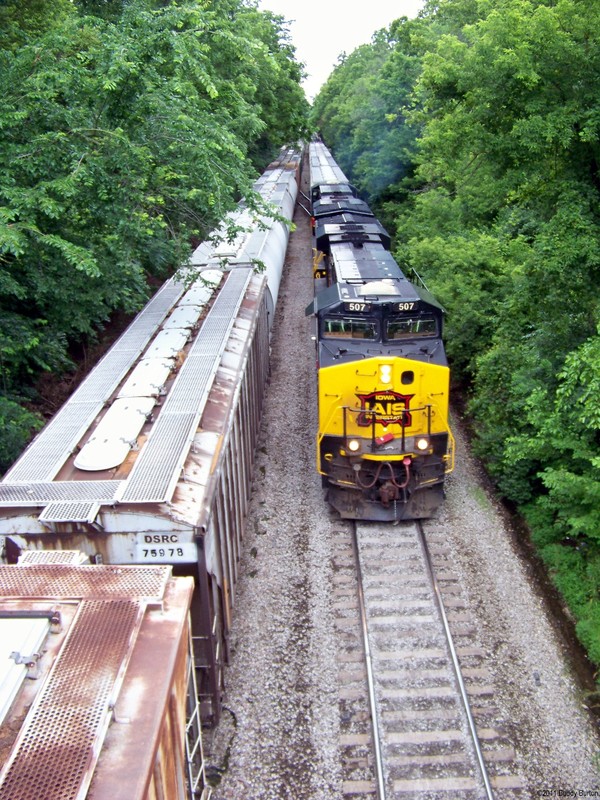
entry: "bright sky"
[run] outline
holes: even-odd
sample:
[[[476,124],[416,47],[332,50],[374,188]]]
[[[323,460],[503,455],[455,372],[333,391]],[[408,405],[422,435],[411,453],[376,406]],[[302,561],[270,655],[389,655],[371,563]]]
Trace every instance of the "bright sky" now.
[[[289,27],[298,60],[305,63],[308,76],[303,85],[308,98],[312,100],[331,72],[342,52],[349,54],[360,45],[370,42],[373,32],[389,25],[393,20],[402,16],[415,17],[423,5],[425,0],[368,0],[362,3],[353,3],[348,0],[259,0],[259,7],[282,16],[291,23]]]

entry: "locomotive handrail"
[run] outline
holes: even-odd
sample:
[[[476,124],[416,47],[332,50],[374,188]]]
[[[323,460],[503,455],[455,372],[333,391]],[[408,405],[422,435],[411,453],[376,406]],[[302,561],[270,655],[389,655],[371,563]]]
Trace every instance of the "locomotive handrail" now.
[[[348,413],[357,415],[362,414],[370,419],[371,439],[371,446],[373,451],[377,450],[376,443],[375,428],[376,424],[381,424],[381,420],[385,415],[373,410],[367,410],[346,405],[335,405],[321,430],[326,431],[330,429],[334,417],[341,412],[342,416],[342,436],[345,441],[348,437],[347,426],[347,417]],[[450,473],[454,467],[454,459],[455,441],[446,419],[436,404],[427,404],[422,406],[405,410],[402,415],[426,412],[426,436],[432,436],[432,420],[434,413],[438,415],[443,425],[444,430],[439,432],[447,433],[449,438],[449,453],[444,457],[446,461],[450,460],[451,466],[444,471]],[[405,449],[407,436],[404,424],[401,428],[401,437],[402,449]],[[327,434],[320,432],[318,438],[319,444]],[[411,437],[419,435],[418,433],[410,433]]]
[[[447,420],[436,404],[428,404],[423,406],[409,409],[406,413],[427,412],[427,436],[431,436],[431,422],[434,411],[438,415],[443,429],[440,433],[446,433],[448,437],[447,453],[442,458],[445,466],[444,473],[449,475],[454,469],[456,444],[454,436]],[[376,454],[377,450],[375,431],[375,426],[378,422],[377,417],[383,417],[381,413],[374,411],[365,411],[364,409],[341,405],[337,405],[332,410],[323,428],[324,432],[330,429],[332,421],[336,414],[342,413],[342,437],[345,441],[349,438],[347,430],[347,412],[357,415],[361,413],[371,416],[371,452]],[[407,438],[405,426],[402,426],[401,446],[404,452]],[[319,445],[327,434],[320,432],[318,438]],[[411,438],[419,434],[410,433]]]
[[[456,442],[450,426],[449,421],[443,413],[438,408],[437,411],[443,424],[445,430],[448,436],[448,443],[447,452],[443,459],[445,463],[445,474],[449,474],[454,470],[455,464],[455,456]]]
[[[372,410],[366,411],[363,409],[359,409],[348,406],[342,406],[343,414],[344,439],[346,439],[347,416],[347,412],[359,414],[364,414],[365,419],[370,418],[371,422],[371,444],[372,450],[376,450],[376,443],[375,426],[379,423],[380,425],[385,415]],[[427,435],[431,436],[431,414],[432,406],[429,404],[424,406],[408,410],[403,411],[401,416],[404,423],[407,415],[424,411],[426,412],[427,428]],[[406,441],[406,424],[401,424],[401,438],[402,450],[405,451]]]
[[[448,435],[448,450],[444,460],[446,465],[445,474],[449,474],[454,470],[455,464],[455,451],[456,445],[455,438],[448,423],[446,421],[446,427]]]

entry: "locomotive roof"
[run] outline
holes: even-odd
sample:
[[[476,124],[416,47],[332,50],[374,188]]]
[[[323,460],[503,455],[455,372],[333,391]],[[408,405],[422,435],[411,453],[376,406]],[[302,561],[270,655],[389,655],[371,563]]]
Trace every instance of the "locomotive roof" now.
[[[336,216],[337,215],[350,213],[370,218],[375,217],[367,203],[363,200],[352,195],[341,194],[337,192],[334,194],[328,194],[322,193],[320,199],[315,199],[313,203],[313,215],[315,218]]]
[[[336,185],[343,184],[349,185],[349,181],[329,151],[322,142],[311,142],[310,149],[310,172],[311,188],[318,185],[322,186],[330,184],[334,189]]]
[[[405,276],[389,251],[379,241],[368,241],[356,247],[353,242],[339,242],[331,243],[331,257],[337,281],[341,283],[363,283],[375,280],[390,279],[398,281],[405,280]]]
[[[367,244],[382,245],[387,252],[391,245],[391,238],[378,220],[372,217],[367,222],[363,219],[355,220],[351,214],[333,221],[317,222],[315,236],[317,249],[327,254],[332,254],[335,268],[343,262],[354,261],[358,264],[364,263],[366,270],[370,261],[377,258],[377,248],[367,248]],[[338,275],[338,279],[347,280],[343,275]],[[348,251],[347,246],[352,247],[352,252]],[[338,247],[345,244],[347,249]]]
[[[442,307],[428,291],[423,288],[413,284],[403,276],[399,278],[376,279],[359,283],[336,283],[318,293],[304,313],[308,316],[327,310],[336,310],[336,306],[340,306],[348,303],[368,301],[375,304],[381,304],[393,301],[420,301],[443,312]]]

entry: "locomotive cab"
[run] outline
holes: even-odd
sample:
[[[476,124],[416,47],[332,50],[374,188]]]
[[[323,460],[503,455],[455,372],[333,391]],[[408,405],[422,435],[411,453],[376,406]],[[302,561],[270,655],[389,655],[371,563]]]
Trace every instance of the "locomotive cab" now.
[[[328,490],[327,499],[343,517],[388,520],[430,517],[442,501],[444,476],[452,467],[453,449],[447,421],[448,410],[449,372],[441,340],[443,309],[431,296],[405,279],[369,282],[355,285],[335,284],[317,295],[307,312],[316,314],[319,409],[319,429],[317,445],[317,467]]]

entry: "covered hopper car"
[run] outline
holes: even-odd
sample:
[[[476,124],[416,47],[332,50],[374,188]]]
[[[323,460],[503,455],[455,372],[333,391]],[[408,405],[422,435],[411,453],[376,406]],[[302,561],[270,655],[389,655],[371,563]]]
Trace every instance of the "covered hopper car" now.
[[[81,550],[90,563],[109,565],[173,565],[178,574],[194,575],[196,587],[192,604],[192,623],[203,718],[208,722],[218,720],[222,685],[222,668],[228,657],[228,640],[244,520],[249,499],[255,446],[259,430],[263,393],[269,367],[269,339],[299,181],[300,151],[289,147],[269,166],[254,188],[277,214],[257,219],[242,203],[223,227],[193,253],[190,264],[164,285],[156,294],[0,482],[0,538],[6,562],[15,563],[25,551]],[[231,242],[232,225],[237,234]]]

